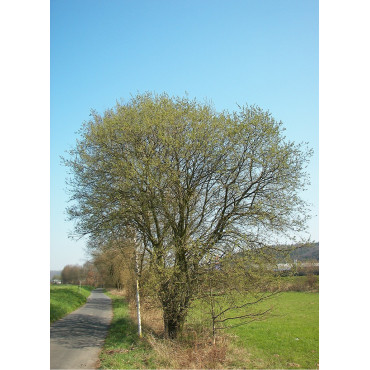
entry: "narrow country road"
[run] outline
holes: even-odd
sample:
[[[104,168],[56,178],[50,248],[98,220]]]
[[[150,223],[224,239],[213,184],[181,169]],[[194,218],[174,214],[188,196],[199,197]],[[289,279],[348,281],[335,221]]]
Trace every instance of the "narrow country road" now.
[[[95,369],[97,365],[98,355],[104,342],[112,317],[112,310],[111,299],[104,294],[102,289],[96,289],[92,291],[85,305],[58,321],[51,324],[50,335],[50,369]]]

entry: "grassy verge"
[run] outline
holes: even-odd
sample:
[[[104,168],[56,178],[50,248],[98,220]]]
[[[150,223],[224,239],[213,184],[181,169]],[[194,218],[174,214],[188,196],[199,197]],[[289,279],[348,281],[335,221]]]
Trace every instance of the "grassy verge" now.
[[[171,341],[149,334],[149,330],[144,330],[144,339],[139,339],[136,333],[136,325],[130,315],[130,311],[127,303],[122,296],[109,294],[113,301],[114,316],[111,327],[102,352],[100,356],[101,368],[106,369],[124,369],[187,368],[219,368],[270,369],[317,369],[319,356],[318,293],[296,292],[285,292],[274,298],[275,311],[274,316],[265,321],[255,322],[245,326],[241,326],[221,332],[216,345],[212,346],[206,331],[193,332],[189,331],[176,341]],[[194,306],[189,314],[189,323],[202,322],[204,327],[207,322],[203,320],[206,308]],[[146,321],[146,326],[150,328],[150,323]],[[159,322],[153,322],[154,328]]]
[[[112,298],[113,312],[113,317],[107,338],[99,357],[100,363],[100,368],[105,369],[135,369],[156,368],[153,359],[153,352],[148,344],[145,340],[140,340],[137,334],[137,327],[130,317],[128,304],[122,296],[112,294],[108,292],[107,295]]]
[[[90,294],[91,290],[95,288],[92,287],[82,286],[80,290],[78,286],[68,285],[54,285],[50,287],[50,323],[54,322],[59,319],[71,312],[75,310],[82,305],[86,303],[87,298]]]

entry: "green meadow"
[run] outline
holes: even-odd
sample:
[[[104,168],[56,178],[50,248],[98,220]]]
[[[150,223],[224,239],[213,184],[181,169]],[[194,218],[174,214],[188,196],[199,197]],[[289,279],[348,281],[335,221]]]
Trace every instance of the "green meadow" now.
[[[319,360],[319,293],[295,292],[286,292],[275,298],[273,316],[266,320],[258,322],[254,322],[228,330],[236,336],[235,345],[242,347],[247,349],[250,355],[250,361],[253,365],[252,368],[281,369],[296,368],[311,369],[318,368]]]
[[[197,343],[188,341],[176,343],[151,334],[144,328],[144,339],[139,339],[136,333],[136,326],[129,314],[128,305],[124,298],[110,294],[113,300],[114,316],[111,328],[100,356],[100,365],[102,369],[155,368],[223,368],[265,369],[317,369],[319,361],[319,294],[307,292],[283,292],[263,305],[274,305],[273,315],[266,320],[253,322],[249,324],[228,329],[220,333],[221,338],[228,338],[227,343],[222,341],[212,347],[209,342],[205,341],[203,346],[199,338]],[[195,306],[189,314],[189,321],[203,323],[205,308]],[[237,320],[232,323],[237,325]]]

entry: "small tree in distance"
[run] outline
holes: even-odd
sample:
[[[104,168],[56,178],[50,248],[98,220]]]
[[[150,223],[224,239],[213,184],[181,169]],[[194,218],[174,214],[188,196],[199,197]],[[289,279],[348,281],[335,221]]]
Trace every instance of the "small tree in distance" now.
[[[83,271],[82,267],[78,265],[66,265],[63,269],[61,273],[62,281],[65,284],[79,284]]]
[[[256,250],[274,243],[282,237],[286,240],[294,240],[294,236],[305,230],[307,206],[298,195],[308,182],[305,167],[312,152],[303,145],[290,142],[283,136],[282,124],[258,107],[240,107],[238,112],[216,112],[211,105],[184,98],[146,93],[135,96],[126,104],[118,104],[101,115],[93,111],[90,120],[82,126],[80,139],[64,161],[72,176],[69,183],[72,204],[68,209],[69,218],[76,221],[76,234],[89,236],[90,240],[109,239],[119,235],[134,235],[138,247],[146,256],[153,289],[162,306],[165,331],[170,338],[175,338],[183,326],[191,300],[197,292],[203,267],[208,257]]]

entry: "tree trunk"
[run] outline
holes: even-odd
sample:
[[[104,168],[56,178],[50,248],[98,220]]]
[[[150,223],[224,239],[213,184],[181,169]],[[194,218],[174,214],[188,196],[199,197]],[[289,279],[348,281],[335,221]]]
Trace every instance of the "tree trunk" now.
[[[168,338],[172,339],[176,339],[178,335],[181,331],[182,330],[185,319],[185,314],[181,313],[182,314],[177,314],[168,310],[164,310],[164,322],[165,336]]]
[[[186,317],[193,291],[193,284],[189,276],[189,269],[186,257],[186,249],[182,246],[177,246],[175,264],[175,272],[170,279],[161,284],[160,293],[160,297],[163,309],[163,314],[165,334],[167,338],[175,339],[182,330]]]

